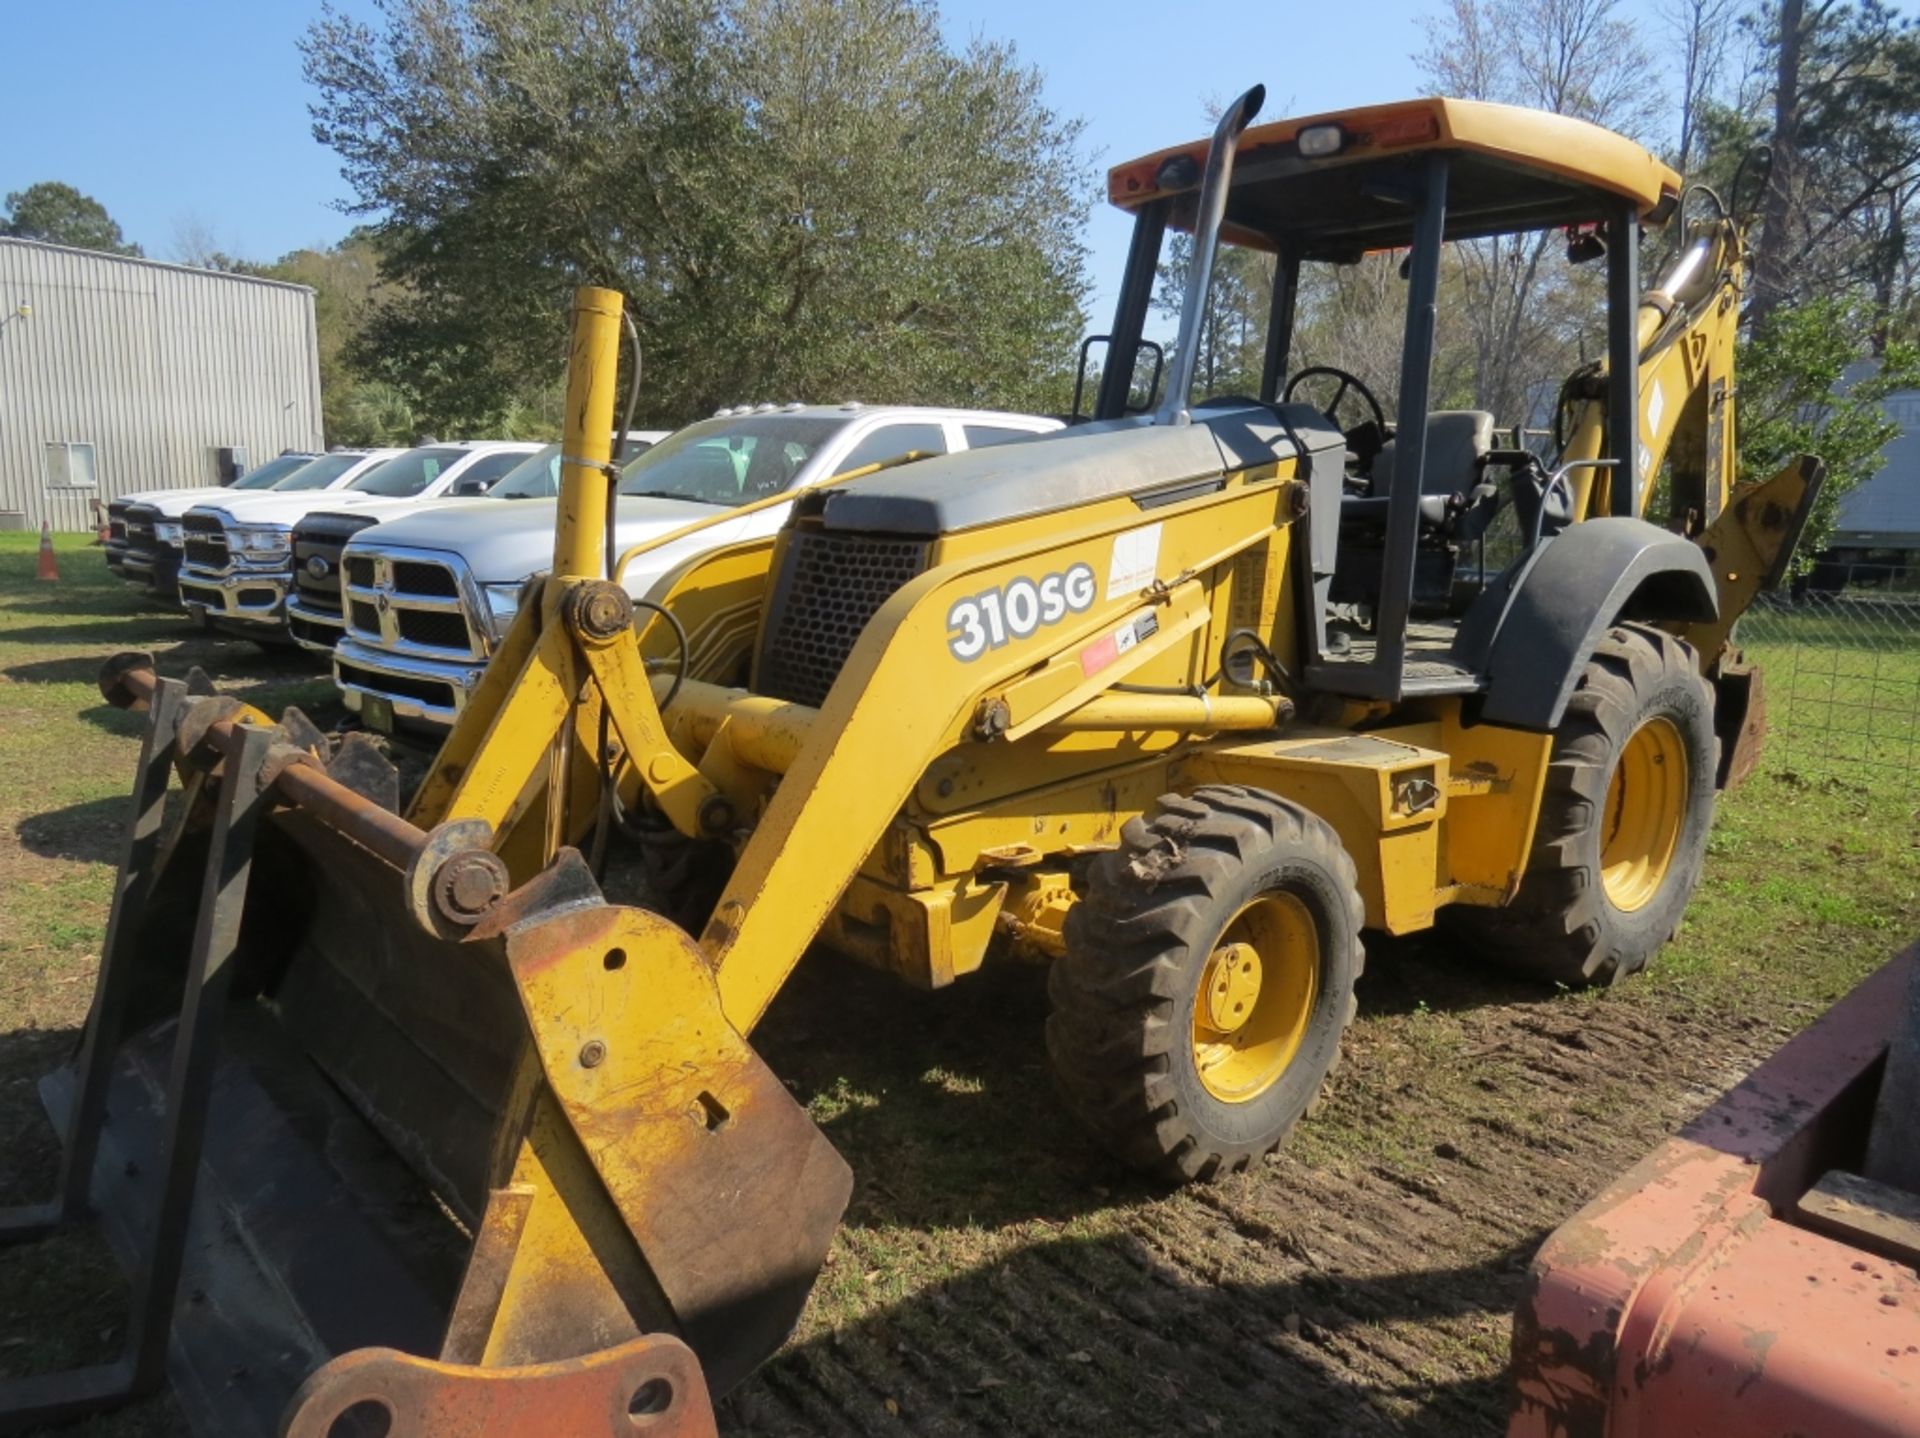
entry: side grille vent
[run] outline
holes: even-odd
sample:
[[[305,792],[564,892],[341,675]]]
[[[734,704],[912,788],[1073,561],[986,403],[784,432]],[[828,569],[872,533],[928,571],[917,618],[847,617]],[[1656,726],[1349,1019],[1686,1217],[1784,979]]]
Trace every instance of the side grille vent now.
[[[928,541],[841,534],[797,528],[791,531],[769,604],[755,684],[757,693],[815,707],[822,704],[866,625],[891,596],[925,569],[930,546]]]

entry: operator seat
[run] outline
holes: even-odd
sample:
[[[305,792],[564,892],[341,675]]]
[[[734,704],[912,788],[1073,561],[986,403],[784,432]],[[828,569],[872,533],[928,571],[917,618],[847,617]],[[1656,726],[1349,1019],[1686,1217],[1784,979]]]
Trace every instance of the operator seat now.
[[[1493,447],[1494,416],[1489,412],[1474,410],[1432,411],[1426,422],[1426,450],[1420,507],[1423,523],[1439,529],[1449,518],[1449,502],[1456,496],[1471,497],[1483,483],[1482,464]],[[1346,498],[1342,505],[1343,519],[1385,523],[1400,448],[1397,438],[1388,440],[1374,458],[1366,492]]]
[[[1484,410],[1435,411],[1428,416],[1412,602],[1415,613],[1450,613],[1454,604],[1453,581],[1461,548],[1482,536],[1501,505],[1499,488],[1485,477],[1486,460],[1493,450],[1493,416]],[[1391,496],[1401,447],[1392,439],[1375,455],[1365,489],[1344,495],[1340,505],[1339,548],[1329,597],[1335,602],[1371,605],[1380,593]]]

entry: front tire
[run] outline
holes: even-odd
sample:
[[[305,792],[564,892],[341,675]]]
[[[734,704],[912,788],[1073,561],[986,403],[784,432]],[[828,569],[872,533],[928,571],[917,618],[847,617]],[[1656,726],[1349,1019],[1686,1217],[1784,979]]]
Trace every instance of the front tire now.
[[[1121,848],[1094,861],[1086,893],[1065,921],[1066,955],[1051,968],[1048,1048],[1061,1090],[1070,1107],[1117,1158],[1158,1176],[1180,1182],[1236,1172],[1277,1147],[1317,1098],[1338,1057],[1341,1037],[1354,1012],[1353,986],[1363,966],[1361,904],[1354,865],[1329,825],[1298,806],[1246,786],[1215,785],[1161,798],[1158,813],[1126,824]]]
[[[1457,918],[1510,968],[1571,987],[1611,984],[1639,971],[1673,937],[1699,880],[1712,818],[1719,751],[1712,690],[1701,676],[1692,649],[1663,630],[1619,624],[1598,644],[1577,685],[1554,743],[1528,867],[1515,901],[1503,910],[1460,908]]]

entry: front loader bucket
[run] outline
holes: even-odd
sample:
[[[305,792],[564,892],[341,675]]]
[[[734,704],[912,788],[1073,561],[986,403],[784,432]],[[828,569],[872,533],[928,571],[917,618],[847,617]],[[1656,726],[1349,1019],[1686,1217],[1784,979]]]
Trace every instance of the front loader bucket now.
[[[0,1214],[0,1241],[32,1238],[95,1208],[130,1277],[133,1310],[118,1363],[0,1384],[0,1432],[101,1408],[170,1381],[194,1429],[207,1434],[385,1434],[624,1433],[711,1433],[705,1382],[725,1392],[785,1341],[817,1273],[851,1188],[848,1168],[720,1010],[710,971],[689,936],[656,914],[608,904],[572,850],[511,892],[485,825],[455,822],[426,833],[395,817],[392,770],[364,740],[333,747],[293,710],[277,727],[228,699],[197,696],[125,656],[102,679],[110,698],[147,707],[150,720],[95,1000],[77,1057],[42,1086],[67,1148],[58,1193],[47,1205]],[[187,791],[163,827],[169,773],[178,767]]]

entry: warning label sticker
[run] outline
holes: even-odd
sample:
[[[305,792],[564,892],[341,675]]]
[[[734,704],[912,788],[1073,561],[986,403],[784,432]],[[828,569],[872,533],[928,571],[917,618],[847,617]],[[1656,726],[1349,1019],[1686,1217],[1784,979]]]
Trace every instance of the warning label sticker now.
[[[1080,652],[1079,661],[1084,676],[1090,677],[1109,666],[1137,645],[1158,632],[1159,622],[1157,614],[1150,612],[1125,623],[1115,630],[1099,638]]]
[[[1106,599],[1138,593],[1152,583],[1157,573],[1162,524],[1155,523],[1119,535],[1115,538],[1105,592]]]

